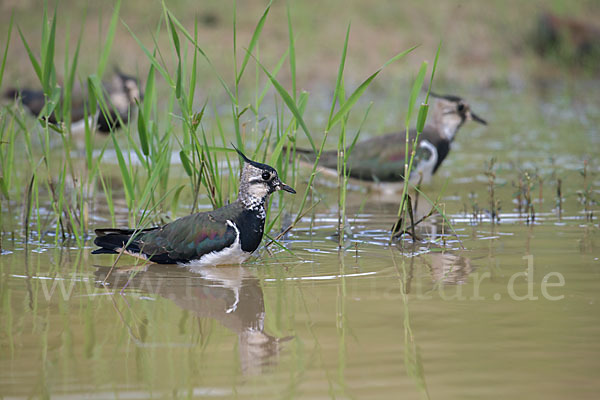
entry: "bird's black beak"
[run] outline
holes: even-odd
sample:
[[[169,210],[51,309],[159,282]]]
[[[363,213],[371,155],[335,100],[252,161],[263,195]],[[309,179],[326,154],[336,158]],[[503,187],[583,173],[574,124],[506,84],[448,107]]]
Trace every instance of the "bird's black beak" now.
[[[279,185],[279,189],[294,194],[296,194],[296,191],[291,187],[287,185],[280,181],[278,187]]]
[[[487,122],[483,119],[478,116],[474,113],[471,112],[471,116],[472,120],[473,120],[481,124],[486,125],[487,125]]]

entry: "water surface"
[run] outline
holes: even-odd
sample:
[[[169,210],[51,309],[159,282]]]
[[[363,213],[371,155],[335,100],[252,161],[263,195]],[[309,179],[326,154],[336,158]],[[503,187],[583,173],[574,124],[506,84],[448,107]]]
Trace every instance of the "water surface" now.
[[[577,194],[583,186],[579,171],[587,158],[591,174],[597,173],[600,113],[585,99],[558,90],[540,97],[499,90],[474,109],[492,122],[489,127],[463,127],[446,164],[425,192],[434,197],[443,190],[442,200],[457,235],[437,216],[418,227],[419,242],[413,244],[409,238],[389,244],[389,233],[397,207],[396,199],[367,193],[360,185],[351,185],[347,215],[351,232],[340,251],[338,247],[335,186],[324,178],[317,183],[323,202],[281,241],[293,254],[278,248],[262,249],[243,267],[204,268],[195,272],[172,266],[145,265],[125,257],[112,272],[113,256],[90,256],[91,245],[84,249],[57,248],[45,242],[25,244],[19,234],[4,233],[4,254],[0,258],[1,319],[0,338],[0,394],[5,398],[165,398],[441,398],[445,399],[516,398],[538,399],[597,398],[600,388],[600,314],[599,309],[600,263],[598,218],[585,212]],[[514,185],[522,171],[537,171],[545,181],[540,202],[536,190],[534,222],[515,204]],[[496,190],[501,207],[500,223],[491,224],[487,179],[483,165],[492,155],[498,158]],[[556,207],[554,171],[563,178],[565,196],[560,216]],[[591,175],[592,193],[597,196],[600,187],[597,175]],[[421,210],[429,211],[425,201],[420,199]]]

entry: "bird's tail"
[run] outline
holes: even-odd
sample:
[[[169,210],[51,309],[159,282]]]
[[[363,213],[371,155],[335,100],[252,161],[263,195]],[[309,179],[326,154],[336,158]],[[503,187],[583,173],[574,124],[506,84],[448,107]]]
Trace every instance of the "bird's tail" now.
[[[6,90],[3,93],[2,97],[6,99],[13,100],[19,96],[19,90],[15,88],[10,88]]]
[[[93,243],[100,247],[100,248],[93,251],[92,254],[116,254],[119,250],[123,249],[128,242],[129,242],[134,230],[126,229],[96,229],[95,232],[97,236]]]
[[[100,247],[100,248],[93,251],[92,254],[116,254],[120,251],[127,245],[126,250],[135,253],[139,253],[140,251],[139,244],[134,240],[130,240],[135,233],[136,237],[139,233],[148,231],[157,228],[152,228],[143,230],[125,229],[118,229],[111,228],[107,229],[96,229],[95,232],[97,236],[93,243]]]

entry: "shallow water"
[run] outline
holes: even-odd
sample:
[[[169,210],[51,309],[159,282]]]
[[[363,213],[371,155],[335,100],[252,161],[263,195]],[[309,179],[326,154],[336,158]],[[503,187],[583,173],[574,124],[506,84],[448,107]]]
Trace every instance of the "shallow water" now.
[[[130,258],[119,261],[120,269],[110,271],[113,256],[90,256],[90,249],[61,249],[42,244],[24,245],[17,235],[4,234],[5,254],[0,257],[1,320],[0,337],[0,394],[5,398],[53,397],[58,398],[208,398],[475,398],[597,398],[600,388],[600,314],[599,309],[600,263],[598,218],[588,219],[575,193],[583,186],[579,172],[586,157],[591,160],[590,172],[598,173],[593,156],[599,148],[598,124],[600,113],[581,97],[567,96],[560,90],[535,98],[517,93],[499,91],[474,109],[492,122],[489,127],[465,126],[441,172],[425,191],[434,198],[445,186],[442,199],[457,235],[452,234],[438,216],[418,227],[419,242],[412,244],[409,238],[389,246],[388,239],[397,206],[395,199],[367,193],[353,183],[349,194],[348,221],[353,233],[344,241],[345,251],[338,251],[336,197],[332,183],[321,179],[318,187],[324,201],[281,241],[293,254],[280,249],[262,250],[245,267],[223,267],[189,271],[182,268],[137,264]],[[536,198],[536,220],[530,223],[516,205],[512,183],[518,177],[518,167],[538,170],[547,178],[541,202]],[[487,185],[483,164],[494,154],[498,159],[497,195],[501,202],[501,223],[493,225],[489,219]],[[551,173],[555,169],[564,179],[564,207],[559,218]],[[591,177],[592,192],[598,195],[598,177]],[[421,210],[429,211],[421,198]]]

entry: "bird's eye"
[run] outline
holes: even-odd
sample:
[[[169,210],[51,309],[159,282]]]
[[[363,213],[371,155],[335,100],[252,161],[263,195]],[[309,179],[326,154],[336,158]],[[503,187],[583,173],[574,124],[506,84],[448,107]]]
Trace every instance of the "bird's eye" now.
[[[271,173],[266,171],[262,173],[262,178],[265,182],[266,181],[270,180],[271,176]]]
[[[465,109],[465,105],[461,103],[459,104],[458,105],[457,109],[459,112],[463,112]]]

